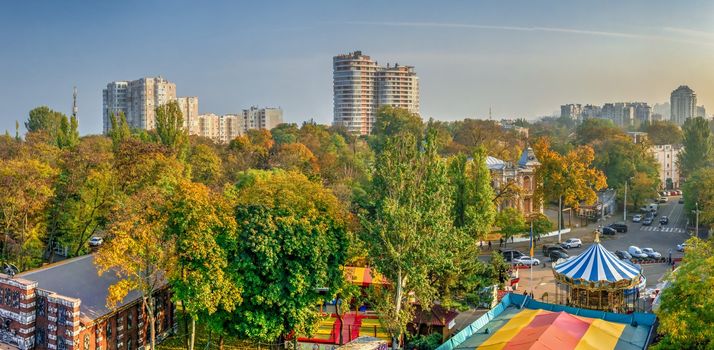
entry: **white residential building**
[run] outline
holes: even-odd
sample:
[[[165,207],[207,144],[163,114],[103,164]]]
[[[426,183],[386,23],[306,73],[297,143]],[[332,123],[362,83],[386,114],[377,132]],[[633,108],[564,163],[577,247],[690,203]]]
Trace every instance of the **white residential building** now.
[[[659,175],[662,188],[667,189],[678,189],[680,185],[680,173],[678,165],[678,155],[684,148],[680,145],[658,145],[652,146],[652,152],[659,165]]]
[[[374,126],[377,109],[381,106],[386,105],[404,108],[413,113],[419,113],[419,89],[418,78],[413,66],[389,65],[383,67],[360,51],[333,56],[333,89],[334,109],[333,124],[345,126],[352,133],[363,135],[369,134]]]
[[[218,115],[211,113],[207,114],[203,114],[199,115],[198,120],[198,127],[195,134],[202,137],[210,138],[214,140],[219,140],[221,132],[220,129],[221,125],[220,120],[221,119]]]
[[[189,134],[196,134],[198,126],[198,118],[199,114],[198,107],[198,97],[177,97],[176,100],[182,113],[183,121],[183,127],[188,130]]]
[[[679,125],[683,125],[687,118],[688,119],[697,116],[697,97],[693,90],[684,85],[679,87],[671,93],[670,106],[671,104],[671,121]]]
[[[126,116],[128,113],[128,81],[116,81],[108,84],[106,88],[103,91],[103,133],[108,133],[111,128],[111,116],[114,115],[118,118],[119,114],[122,113]]]

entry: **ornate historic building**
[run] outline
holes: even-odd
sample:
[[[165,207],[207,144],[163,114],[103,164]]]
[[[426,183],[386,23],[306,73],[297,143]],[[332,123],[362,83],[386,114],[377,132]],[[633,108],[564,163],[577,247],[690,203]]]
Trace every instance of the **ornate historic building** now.
[[[0,273],[0,344],[1,349],[102,350],[138,350],[149,342],[149,330],[139,292],[131,291],[114,309],[106,308],[107,288],[118,280],[111,270],[100,277],[97,272],[93,255],[87,255],[11,276]],[[156,329],[157,340],[163,339],[173,330],[175,313],[168,289],[164,288],[155,294],[157,309]]]
[[[534,192],[536,188],[536,183],[535,172],[540,165],[532,148],[529,147],[521,153],[519,161],[515,164],[489,156],[487,159],[487,165],[491,173],[492,181],[492,185],[499,198],[499,211],[507,207],[512,207],[517,209],[527,216],[533,213],[543,213],[543,204],[534,202]]]

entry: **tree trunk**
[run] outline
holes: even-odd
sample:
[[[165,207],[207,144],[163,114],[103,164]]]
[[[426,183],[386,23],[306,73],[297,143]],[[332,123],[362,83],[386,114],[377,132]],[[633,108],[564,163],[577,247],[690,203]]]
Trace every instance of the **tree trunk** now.
[[[395,309],[395,317],[399,318],[400,312],[401,312],[402,302],[403,286],[404,280],[402,277],[402,272],[399,268],[398,274],[396,290]],[[401,337],[401,327],[400,326],[392,338],[392,349],[395,350],[399,348],[399,340]]]
[[[219,337],[218,345],[219,349],[220,350],[224,350],[224,337],[222,333]]]
[[[185,343],[187,350],[192,350],[191,348],[190,339],[191,333],[189,327],[188,321],[188,317],[183,300],[181,303],[182,315],[183,317],[184,333],[186,336],[186,343]]]
[[[156,332],[155,327],[156,318],[155,317],[155,310],[154,299],[152,293],[149,293],[148,302],[144,302],[148,304],[147,311],[147,316],[149,320],[150,332],[150,349],[153,350],[155,349]]]
[[[193,350],[194,349],[195,337],[195,318],[192,317],[191,320],[190,340],[189,345],[189,350]]]

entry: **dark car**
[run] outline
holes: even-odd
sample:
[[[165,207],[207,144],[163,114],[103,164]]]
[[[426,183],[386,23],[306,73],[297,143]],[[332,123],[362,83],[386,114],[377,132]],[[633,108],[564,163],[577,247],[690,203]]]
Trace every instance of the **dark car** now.
[[[601,229],[603,235],[616,235],[617,231],[613,228],[609,227],[603,227],[602,230]]]
[[[615,255],[622,260],[628,260],[632,259],[632,257],[628,252],[619,250],[615,252]]]
[[[628,225],[623,222],[619,222],[611,224],[607,227],[609,227],[615,230],[615,231],[624,233],[628,232]]]
[[[684,203],[684,199],[682,196],[678,201],[679,204],[683,204]]]
[[[553,245],[545,244],[544,246],[543,244],[542,252],[544,256],[549,256],[549,254],[553,251],[559,251],[563,253],[566,253],[565,249],[563,248],[559,245]]]
[[[506,248],[502,248],[498,250],[502,255],[506,261],[510,262],[515,259],[526,255],[516,250]]]
[[[663,225],[667,225],[669,222],[669,218],[667,216],[663,216],[659,219],[659,223]]]
[[[645,226],[650,226],[653,222],[653,218],[649,217],[647,217],[642,221],[642,225]]]
[[[549,257],[551,261],[556,261],[559,259],[566,259],[570,256],[568,254],[562,251],[558,250],[552,250],[548,256]]]

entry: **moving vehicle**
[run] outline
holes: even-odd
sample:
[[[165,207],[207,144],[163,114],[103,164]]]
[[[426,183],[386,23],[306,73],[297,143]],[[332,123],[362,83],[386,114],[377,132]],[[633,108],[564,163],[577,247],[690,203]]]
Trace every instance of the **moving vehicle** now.
[[[523,256],[512,260],[513,264],[517,264],[531,266],[536,266],[540,264],[540,262],[538,259],[529,257],[530,256]]]
[[[641,222],[641,221],[643,217],[641,214],[635,214],[632,219],[632,222],[637,223]]]
[[[684,198],[682,197],[680,197],[678,201],[679,204],[683,204],[684,202]]]
[[[103,238],[97,236],[93,236],[89,241],[89,245],[93,247],[95,247],[100,246],[103,242]]]
[[[562,248],[569,249],[575,247],[579,248],[582,246],[582,242],[580,239],[576,238],[571,238],[561,243]]]
[[[645,226],[650,226],[653,222],[653,218],[651,217],[644,217],[646,218],[642,221],[642,225]]]
[[[632,259],[632,255],[630,255],[627,251],[617,250],[616,252],[615,250],[615,255],[622,260],[628,260]]]
[[[677,251],[681,252],[685,252],[684,251],[687,247],[687,243],[685,242],[682,243],[677,245]]]
[[[661,258],[661,254],[660,253],[655,251],[651,248],[643,248],[640,250],[650,258],[657,259]]]
[[[502,255],[506,261],[510,262],[525,255],[519,251],[508,248],[500,248],[499,251]]]
[[[668,201],[668,197],[662,196],[663,197],[659,197],[658,202],[659,203],[667,203]]]
[[[601,231],[603,235],[616,235],[617,231],[613,228],[609,227],[605,226],[607,227],[603,227]]]
[[[609,227],[619,232],[625,233],[628,232],[628,227],[626,223],[622,222],[618,222],[611,224],[607,227]]]
[[[566,259],[570,256],[569,255],[562,251],[558,250],[552,250],[548,256],[549,257],[551,261],[556,261],[559,259]]]
[[[545,256],[549,256],[549,254],[553,251],[559,251],[563,253],[566,253],[562,246],[558,245],[544,244],[542,250],[543,255]]]
[[[669,222],[669,218],[667,216],[663,216],[659,219],[659,223],[663,225],[667,225]]]
[[[639,247],[634,246],[630,246],[627,251],[632,257],[637,258],[648,258],[648,255],[642,251]]]

